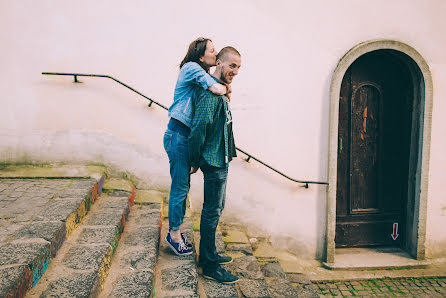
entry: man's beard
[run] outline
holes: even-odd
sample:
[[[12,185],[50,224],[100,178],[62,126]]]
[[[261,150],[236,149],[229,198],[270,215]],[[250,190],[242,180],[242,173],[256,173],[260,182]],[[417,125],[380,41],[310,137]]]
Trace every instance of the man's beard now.
[[[225,75],[221,75],[221,78],[220,76],[221,81],[222,81],[227,84],[230,84],[232,82],[226,78]]]

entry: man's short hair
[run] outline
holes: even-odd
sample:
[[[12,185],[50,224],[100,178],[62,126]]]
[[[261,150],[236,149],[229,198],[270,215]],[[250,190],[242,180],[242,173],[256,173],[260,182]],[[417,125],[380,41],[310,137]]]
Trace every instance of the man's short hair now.
[[[227,47],[222,48],[218,54],[217,55],[216,59],[219,60],[223,61],[225,60],[228,53],[231,53],[237,55],[241,57],[241,55],[235,48],[230,46],[225,46]]]

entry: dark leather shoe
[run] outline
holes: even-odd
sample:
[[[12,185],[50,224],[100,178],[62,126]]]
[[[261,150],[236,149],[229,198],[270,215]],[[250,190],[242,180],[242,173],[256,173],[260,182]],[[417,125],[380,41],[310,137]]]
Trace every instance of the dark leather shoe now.
[[[210,271],[203,269],[203,277],[208,279],[215,280],[221,283],[228,284],[232,284],[238,281],[240,279],[224,269],[220,266],[219,266],[214,270]]]
[[[218,264],[227,264],[232,263],[233,260],[232,257],[224,255],[218,255],[217,260]],[[199,267],[203,267],[203,265],[201,261],[202,260],[199,260],[198,265]]]
[[[224,255],[218,255],[218,263],[221,264],[227,264],[232,263],[233,260],[232,257]]]

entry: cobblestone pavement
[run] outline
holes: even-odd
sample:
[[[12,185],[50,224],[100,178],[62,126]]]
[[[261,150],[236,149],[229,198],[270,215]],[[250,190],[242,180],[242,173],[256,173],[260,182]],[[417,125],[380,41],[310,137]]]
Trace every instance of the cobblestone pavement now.
[[[424,278],[410,278],[388,279],[375,279],[369,280],[347,281],[332,282],[314,283],[315,287],[319,293],[320,297],[347,296],[372,297],[396,297],[446,297],[446,277],[428,277]]]
[[[72,181],[68,179],[0,179],[0,243],[4,242],[13,234],[23,227],[33,219],[57,193],[66,188]]]

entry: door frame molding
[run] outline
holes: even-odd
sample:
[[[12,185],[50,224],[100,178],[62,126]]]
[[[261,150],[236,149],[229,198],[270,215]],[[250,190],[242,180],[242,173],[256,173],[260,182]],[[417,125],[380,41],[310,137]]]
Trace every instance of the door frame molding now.
[[[420,159],[416,165],[416,176],[413,204],[414,204],[412,221],[406,224],[412,236],[406,243],[408,252],[417,260],[423,260],[425,256],[425,245],[428,181],[431,139],[433,91],[432,75],[427,63],[420,53],[410,46],[400,41],[381,39],[363,42],[350,49],[339,61],[332,76],[329,94],[330,105],[328,165],[328,175],[329,185],[327,189],[326,240],[325,263],[330,264],[335,263],[335,245],[336,211],[337,166],[338,152],[338,135],[339,101],[340,91],[343,78],[347,70],[355,60],[366,53],[378,50],[388,49],[403,53],[413,60],[412,65],[406,65],[411,69],[414,85],[419,81],[424,84],[417,87],[418,95],[422,105],[419,125],[422,130],[419,137],[419,151],[416,158]]]

